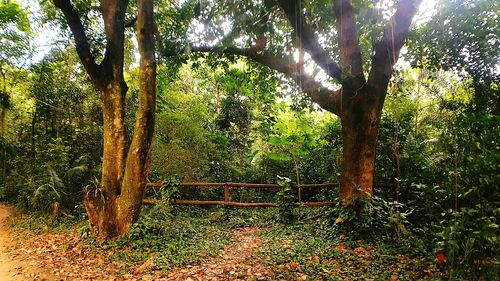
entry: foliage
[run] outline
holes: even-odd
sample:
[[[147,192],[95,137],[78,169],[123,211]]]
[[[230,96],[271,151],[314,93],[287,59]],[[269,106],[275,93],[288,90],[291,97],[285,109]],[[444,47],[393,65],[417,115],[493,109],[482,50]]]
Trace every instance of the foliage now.
[[[474,77],[493,77],[498,74],[498,62],[500,46],[497,25],[499,16],[497,12],[499,8],[498,2],[486,0],[447,0],[438,2],[436,15],[423,25],[411,36],[410,45],[411,52],[415,59],[416,63],[428,62],[431,66],[447,70],[452,69],[459,71],[465,70],[466,73]]]
[[[363,240],[378,239],[383,238],[382,233],[387,238],[393,237],[402,238],[409,234],[407,227],[408,223],[407,219],[409,212],[405,210],[404,205],[395,201],[389,202],[377,196],[370,197],[367,193],[365,196],[352,195],[347,202],[339,201],[336,206],[331,209],[329,215],[329,222],[332,235],[336,236],[340,233],[344,234],[354,240],[363,239]]]
[[[13,226],[21,230],[25,231],[29,235],[35,235],[48,232],[54,232],[63,233],[72,231],[81,224],[83,223],[83,217],[77,217],[68,215],[60,216],[48,216],[44,213],[36,212],[32,212],[29,216],[13,221]]]
[[[291,162],[294,168],[296,175],[296,183],[300,184],[300,173],[299,164],[304,160],[315,145],[315,141],[311,126],[308,122],[308,120],[299,114],[294,114],[294,112],[287,112],[280,120],[274,124],[273,132],[269,138],[270,149],[269,158],[277,162]]]
[[[485,104],[494,104],[497,97],[493,87],[483,84],[479,86],[475,78],[460,79],[447,73],[420,70],[414,76],[409,75],[411,83],[400,84],[399,91],[406,94],[389,98],[399,101],[397,108],[393,105],[387,108],[386,117],[382,121],[379,167],[382,173],[396,176],[392,143],[396,140],[398,145],[398,154],[401,160],[400,199],[405,202],[411,212],[407,218],[410,223],[412,232],[428,242],[429,250],[446,254],[449,267],[453,269],[466,265],[479,275],[494,271],[495,266],[474,266],[479,259],[489,259],[499,255],[494,249],[498,248],[498,226],[497,213],[498,207],[497,184],[500,180],[495,170],[498,165],[498,116],[491,114],[495,106],[481,106]],[[380,190],[379,194],[383,196],[392,196],[392,191]],[[413,101],[406,99],[417,96]],[[397,115],[410,118],[393,117]]]
[[[439,184],[415,186],[413,198],[410,204],[416,213],[412,221],[436,235],[432,238],[436,244],[436,251],[441,250],[447,253],[449,260],[454,260],[460,263],[470,263],[477,258],[493,257],[497,256],[499,228],[498,213],[499,206],[498,189],[498,174],[494,171],[498,165],[498,120],[497,116],[479,115],[461,115],[453,122],[457,122],[443,133],[443,145],[449,156],[440,160],[437,172],[445,176]]]
[[[327,117],[318,122],[317,120],[319,126],[313,134],[317,137],[316,145],[309,150],[308,155],[301,163],[302,177],[302,181],[305,183],[339,182],[341,170],[342,144],[340,119]]]
[[[171,81],[167,76],[167,68],[160,71],[158,114],[156,131],[158,136],[155,141],[152,158],[153,159],[153,177],[175,176],[184,180],[198,180],[203,179],[219,181],[241,181],[252,176],[254,169],[249,163],[252,159],[250,148],[253,138],[254,126],[260,118],[265,118],[266,112],[256,112],[255,108],[270,105],[263,102],[272,103],[271,92],[275,86],[272,80],[253,70],[253,66],[249,65],[242,61],[229,66],[228,69],[216,68],[215,73],[209,68],[211,62],[200,59],[179,67],[178,80]]]
[[[389,280],[392,275],[398,275],[398,280],[414,280],[420,278],[427,279],[426,270],[430,274],[440,275],[433,267],[432,262],[428,261],[419,244],[420,240],[414,238],[410,239],[379,241],[375,244],[370,243],[340,234],[332,236],[324,220],[316,220],[303,223],[298,223],[287,226],[270,227],[263,230],[262,237],[264,241],[264,246],[258,256],[277,271],[278,276],[286,280],[299,280],[305,276],[314,280],[361,280],[369,277],[378,280]]]
[[[4,163],[5,171],[5,198],[16,203],[24,209],[32,209],[40,211],[49,212],[53,203],[59,203],[64,210],[74,212],[76,206],[81,204],[81,190],[97,173],[100,156],[100,130],[97,126],[100,122],[99,117],[95,117],[96,103],[91,101],[95,93],[88,85],[77,66],[74,54],[59,50],[55,50],[38,64],[31,68],[32,74],[26,82],[27,91],[14,97],[11,111],[14,118],[8,120],[13,125],[6,140],[8,148],[5,152],[8,157]],[[16,136],[17,140],[10,136]]]
[[[296,205],[295,200],[295,191],[291,185],[291,181],[289,178],[283,177],[278,176],[278,184],[281,188],[274,197],[275,201],[278,206],[278,220],[286,224],[291,223],[295,218],[293,211],[293,207]]]
[[[126,237],[122,237],[112,241],[105,241],[97,244],[84,228],[81,233],[82,237],[93,247],[97,246],[101,250],[113,249],[116,253],[108,258],[129,265],[133,262],[143,261],[152,258],[157,269],[165,270],[198,262],[203,258],[216,255],[229,241],[229,234],[223,225],[213,224],[209,217],[206,209],[178,207],[170,209],[171,213],[165,220],[165,208],[159,204],[157,206],[143,210],[140,220],[132,226]]]
[[[0,2],[0,40],[2,43],[0,46],[0,68],[3,75],[9,65],[19,64],[24,56],[28,53],[29,50],[31,30],[30,23],[26,11],[22,8],[20,4],[13,0],[9,0]]]
[[[171,178],[163,181],[163,185],[160,187],[159,192],[160,202],[154,210],[159,219],[163,221],[167,222],[172,220],[172,203],[177,195],[178,191],[178,182],[175,178]]]
[[[152,176],[160,178],[174,176],[183,180],[198,180],[206,175],[209,170],[211,155],[218,155],[215,145],[210,140],[212,135],[205,125],[210,121],[209,109],[205,106],[209,98],[196,92],[196,73],[192,73],[186,68],[181,68],[180,73],[180,79],[171,83],[160,84],[158,92],[159,100],[156,127],[156,137],[153,144],[152,161]],[[160,79],[166,75],[166,70],[160,69]]]

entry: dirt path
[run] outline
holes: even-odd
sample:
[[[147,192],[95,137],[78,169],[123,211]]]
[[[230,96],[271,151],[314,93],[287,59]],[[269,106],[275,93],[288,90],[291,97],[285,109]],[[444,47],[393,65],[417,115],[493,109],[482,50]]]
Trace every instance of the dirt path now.
[[[13,259],[12,255],[10,255],[11,250],[20,242],[15,237],[14,233],[10,229],[9,222],[14,213],[14,209],[4,204],[0,204],[0,281],[11,281],[44,280],[51,280],[46,272],[44,268],[36,267],[27,259]]]
[[[7,225],[11,212],[10,208],[4,205],[0,205],[0,280],[17,280],[11,277],[11,270],[13,270],[15,266],[11,261],[6,253],[9,245],[9,240],[10,234],[7,230]]]
[[[20,262],[11,260],[8,254],[9,248],[13,245],[12,233],[10,232],[8,223],[13,214],[13,210],[11,207],[1,204],[0,205],[0,280],[5,281],[24,280],[24,277],[20,274],[19,269],[24,265]]]
[[[254,261],[256,251],[262,246],[262,242],[259,236],[260,229],[256,228],[241,228],[232,230],[232,238],[233,242],[225,248],[221,256],[217,257],[209,258],[200,265],[193,265],[182,268],[175,269],[168,274],[167,280],[201,280],[205,281],[214,280],[270,280],[273,274],[272,270],[264,265]]]

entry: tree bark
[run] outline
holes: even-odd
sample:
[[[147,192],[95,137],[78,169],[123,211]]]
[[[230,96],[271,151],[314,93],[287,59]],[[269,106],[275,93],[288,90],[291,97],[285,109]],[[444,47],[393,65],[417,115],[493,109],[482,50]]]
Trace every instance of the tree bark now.
[[[127,88],[124,82],[111,84],[107,91],[101,93],[101,98],[103,102],[103,156],[101,180],[99,188],[92,190],[88,190],[84,195],[84,201],[90,223],[94,231],[101,239],[114,237],[124,233],[118,219],[118,211],[117,200],[120,196],[123,177],[125,169],[125,153],[126,139],[124,119],[125,115],[124,105]]]
[[[0,139],[4,139],[5,129],[6,113],[7,109],[4,105],[0,105],[1,106],[0,117]],[[7,91],[7,87],[6,70],[3,69],[3,67],[0,67],[0,73],[2,77],[3,86],[2,90],[3,92],[2,94],[7,96],[5,97],[1,97],[7,99],[7,104],[8,102],[9,95]]]
[[[2,77],[3,87],[3,94],[7,97],[1,97],[7,99],[6,105],[0,105],[1,106],[0,115],[0,138],[2,158],[1,181],[1,186],[5,189],[6,170],[7,160],[7,152],[5,134],[5,126],[7,110],[8,109],[4,106],[8,105],[8,98],[9,98],[7,90],[7,83],[5,70],[0,66],[0,73]]]
[[[2,107],[0,111],[0,139],[3,139],[4,137],[5,124],[6,116],[6,109]]]
[[[383,103],[383,95],[378,95],[372,92],[367,89],[357,93],[349,103],[345,102],[343,108],[343,114],[341,120],[343,144],[343,153],[342,170],[340,182],[340,195],[341,199],[348,203],[352,202],[353,197],[358,196],[371,196],[373,193],[373,185],[378,131],[381,117],[381,111]]]

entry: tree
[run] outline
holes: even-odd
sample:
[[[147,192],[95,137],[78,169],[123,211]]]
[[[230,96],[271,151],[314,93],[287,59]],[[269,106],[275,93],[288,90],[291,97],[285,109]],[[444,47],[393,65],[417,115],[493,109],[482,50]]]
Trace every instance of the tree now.
[[[269,137],[270,149],[269,157],[275,161],[282,162],[288,162],[293,163],[296,183],[301,184],[301,176],[300,165],[304,158],[308,156],[315,145],[315,141],[310,122],[306,117],[305,114],[295,114],[293,112],[283,112],[281,118],[273,125],[273,134]]]
[[[12,87],[15,79],[11,79],[13,71],[21,58],[29,51],[30,28],[30,24],[28,20],[27,15],[20,5],[14,1],[8,0],[0,2],[0,74],[1,78],[0,83],[2,85],[0,89],[0,142],[1,148],[0,157],[1,161],[0,182],[3,188],[5,184],[7,153],[5,135],[6,131],[5,126],[6,122],[7,112],[11,106],[11,95]],[[10,89],[8,86],[10,81]]]
[[[473,80],[473,87],[475,92],[474,101],[470,106],[472,111],[481,112],[489,112],[499,115],[500,109],[496,85],[500,80],[500,74],[498,69],[500,53],[500,41],[498,37],[498,22],[500,5],[498,1],[480,0],[468,0],[464,1],[452,0],[444,0],[439,2],[435,16],[411,34],[409,48],[412,59],[417,66],[455,71],[459,76],[470,76]]]
[[[98,63],[87,36],[87,32],[78,12],[69,0],[52,0],[56,7],[62,12],[75,40],[75,47],[80,59],[94,86],[100,93],[103,106],[103,134],[104,138],[102,172],[100,186],[85,192],[84,201],[91,226],[100,239],[111,238],[125,233],[138,217],[146,184],[145,180],[148,169],[149,156],[154,127],[156,91],[156,68],[153,7],[153,0],[137,0],[136,33],[140,55],[139,100],[136,116],[134,133],[130,144],[126,144],[125,115],[125,97],[128,88],[124,78],[124,55],[126,21],[125,16],[129,4],[127,0],[102,0],[98,9],[104,22],[105,44],[102,61]]]
[[[6,112],[9,107],[9,102],[10,96],[8,86],[8,71],[13,68],[16,63],[28,52],[29,46],[30,24],[28,20],[27,15],[19,4],[14,1],[0,1],[0,42],[2,43],[0,46],[0,71],[2,88],[0,90],[0,138],[4,138]]]
[[[326,1],[269,0],[245,2],[235,1],[189,2],[185,5],[192,5],[195,30],[199,37],[204,37],[206,42],[216,42],[209,45],[194,45],[189,43],[189,35],[185,39],[186,48],[178,49],[173,48],[174,44],[164,44],[163,53],[168,57],[191,52],[207,52],[218,53],[230,56],[244,56],[281,73],[293,80],[311,100],[324,109],[339,116],[342,124],[343,150],[343,167],[341,176],[340,191],[341,198],[345,200],[362,189],[361,194],[372,194],[377,138],[382,108],[392,74],[420,1],[406,0],[396,1],[393,13],[371,3],[368,7],[360,1],[340,0]],[[334,91],[304,70],[307,61],[321,69],[331,81],[340,84],[340,88]],[[289,54],[294,51],[298,54],[298,60]],[[202,23],[206,28],[199,32]],[[243,41],[251,47],[243,47]],[[338,52],[334,49],[336,40]],[[372,64],[369,72],[367,64]],[[227,25],[232,26],[229,32]]]

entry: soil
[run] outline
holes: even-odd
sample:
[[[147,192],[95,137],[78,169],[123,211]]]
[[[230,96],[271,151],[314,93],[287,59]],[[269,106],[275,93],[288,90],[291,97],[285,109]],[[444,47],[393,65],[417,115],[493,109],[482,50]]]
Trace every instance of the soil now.
[[[37,280],[51,280],[49,275],[44,268],[37,268],[27,260],[21,259],[14,259],[11,255],[11,250],[15,247],[17,240],[10,228],[9,223],[14,215],[14,208],[6,205],[0,204],[0,280],[5,281],[14,281]]]

